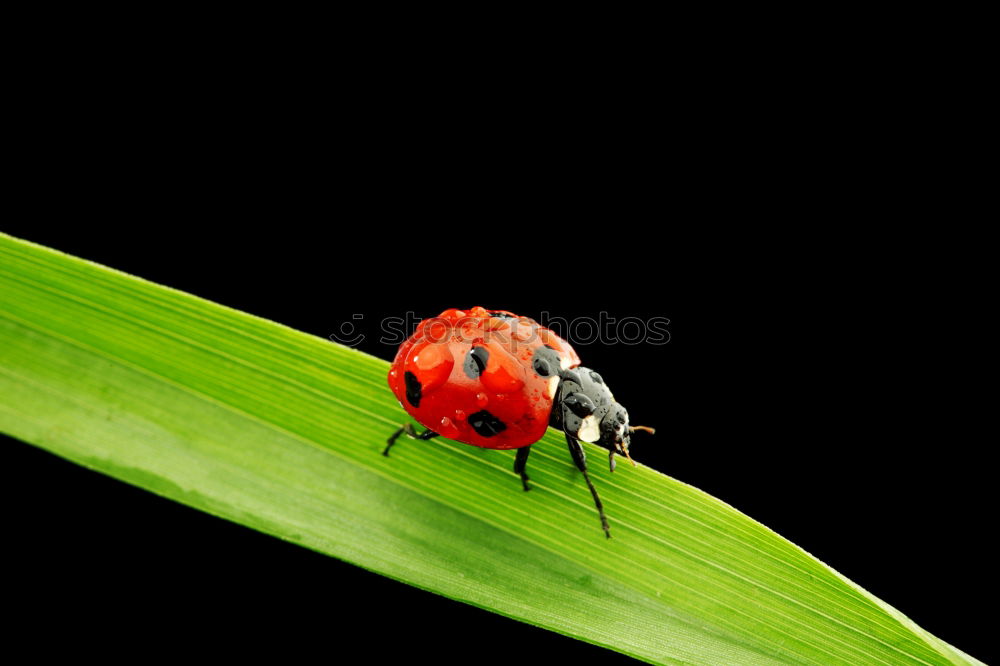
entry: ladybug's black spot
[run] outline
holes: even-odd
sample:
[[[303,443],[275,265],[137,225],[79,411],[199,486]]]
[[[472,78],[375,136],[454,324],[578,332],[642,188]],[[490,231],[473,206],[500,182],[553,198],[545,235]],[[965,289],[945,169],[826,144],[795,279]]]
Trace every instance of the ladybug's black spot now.
[[[414,407],[418,407],[422,396],[422,385],[414,374],[407,370],[404,374],[407,401]]]
[[[468,378],[475,379],[479,377],[486,367],[489,356],[489,352],[484,346],[475,346],[466,355],[463,368]]]
[[[532,365],[535,372],[542,377],[547,377],[556,373],[560,367],[560,359],[556,351],[547,345],[535,349]]]
[[[583,381],[579,373],[574,369],[564,371],[561,375],[565,380],[571,381],[581,386],[583,385]]]
[[[482,410],[468,416],[468,422],[477,433],[484,437],[491,437],[496,435],[505,430],[507,426],[495,416],[486,410]]]
[[[592,400],[586,395],[582,393],[573,393],[565,398],[563,402],[572,412],[578,416],[583,417],[593,414],[596,408]]]

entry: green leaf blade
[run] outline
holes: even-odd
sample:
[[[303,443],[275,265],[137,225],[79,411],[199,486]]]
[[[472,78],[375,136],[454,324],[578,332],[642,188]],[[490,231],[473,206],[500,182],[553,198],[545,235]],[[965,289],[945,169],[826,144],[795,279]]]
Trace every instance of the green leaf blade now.
[[[710,496],[645,467],[596,472],[615,538],[603,539],[586,488],[570,463],[560,434],[550,431],[532,453],[532,493],[522,493],[511,469],[513,455],[439,440],[400,443],[389,460],[378,454],[389,432],[407,419],[386,385],[387,363],[329,342],[68,256],[0,235],[0,429],[79,463],[170,498],[431,591],[657,663],[949,664],[977,662],[919,629],[912,622],[771,531]]]

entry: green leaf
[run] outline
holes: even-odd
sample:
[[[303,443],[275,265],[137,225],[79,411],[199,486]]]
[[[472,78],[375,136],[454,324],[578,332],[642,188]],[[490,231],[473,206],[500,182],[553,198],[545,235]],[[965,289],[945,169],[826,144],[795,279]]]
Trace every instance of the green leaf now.
[[[523,493],[511,468],[514,455],[437,440],[403,443],[388,460],[379,454],[387,435],[407,418],[386,386],[387,362],[309,335],[23,241],[0,234],[0,430],[76,462],[183,503],[437,593],[656,663],[735,664],[956,664],[981,663],[928,634],[899,613],[770,530],[703,492],[640,465],[610,474],[602,465],[595,468],[615,538],[604,540],[586,489],[565,453],[560,433],[550,431],[532,455],[533,493]]]

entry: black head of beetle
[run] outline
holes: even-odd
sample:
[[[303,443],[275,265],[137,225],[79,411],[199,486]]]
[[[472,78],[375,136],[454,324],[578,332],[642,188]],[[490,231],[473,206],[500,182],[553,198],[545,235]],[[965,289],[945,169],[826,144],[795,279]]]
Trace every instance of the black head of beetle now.
[[[551,426],[562,430],[570,437],[583,441],[595,443],[609,450],[609,459],[612,472],[615,467],[615,454],[623,455],[633,463],[629,451],[632,433],[638,430],[654,432],[652,428],[630,425],[627,409],[614,400],[612,393],[598,373],[585,367],[566,369],[559,365],[559,358],[555,351],[545,347],[537,349],[533,363],[534,369],[545,377],[546,370],[558,384],[555,389],[554,402],[550,420]]]

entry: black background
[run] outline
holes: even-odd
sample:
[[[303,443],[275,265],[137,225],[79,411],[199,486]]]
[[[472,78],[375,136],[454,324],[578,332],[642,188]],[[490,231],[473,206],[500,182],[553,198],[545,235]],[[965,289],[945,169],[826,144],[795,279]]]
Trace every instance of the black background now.
[[[769,30],[718,12],[664,33],[662,21],[602,20],[538,50],[475,39],[430,40],[404,20],[359,25],[317,20],[313,36],[296,25],[247,26],[245,15],[159,17],[128,23],[87,10],[64,21],[40,20],[10,69],[3,231],[325,337],[356,312],[366,320],[480,304],[528,315],[668,317],[669,344],[578,346],[585,363],[601,371],[636,422],[658,427],[657,437],[635,441],[637,459],[719,497],[793,541],[948,642],[988,661],[995,589],[994,563],[994,340],[994,247],[976,205],[989,173],[957,152],[982,145],[962,67],[950,67],[933,30],[898,30],[912,16],[866,23],[867,41],[848,29],[823,41],[820,20],[797,32],[766,14]],[[22,640],[38,655],[63,646],[80,656],[260,656],[265,649],[337,660],[359,647],[365,658],[538,663],[560,657],[626,664],[625,657],[423,592],[173,503],[3,437],[2,460],[4,642],[10,651]],[[394,351],[369,340],[363,349],[388,359]],[[893,41],[903,34],[920,35],[912,47]]]
[[[489,39],[489,29],[424,31],[394,14],[371,21],[289,20],[272,11],[258,24],[253,13],[122,15],[88,9],[23,23],[7,87],[3,230],[322,336],[351,314],[428,313],[476,303],[536,315],[668,316],[672,338],[666,347],[590,346],[578,351],[608,379],[637,422],[658,426],[657,438],[636,443],[637,458],[721,498],[795,542],[942,638],[987,661],[996,577],[985,577],[994,553],[995,341],[994,242],[982,217],[983,195],[994,189],[982,162],[977,79],[975,39],[947,49],[947,21],[912,15],[823,16],[789,31],[777,14],[719,12],[670,23],[601,14],[530,23],[524,39]],[[144,658],[172,650],[191,658],[279,648],[286,658],[301,650],[335,659],[360,646],[369,658],[497,659],[533,663],[559,656],[625,662],[625,658],[422,592],[152,496],[5,438],[2,449],[4,647],[26,639],[35,655],[63,645],[77,654]]]
[[[668,344],[577,344],[585,364],[599,370],[636,422],[657,427],[657,436],[635,438],[634,457],[729,503],[793,541],[940,637],[985,659],[985,618],[968,607],[984,592],[983,577],[993,556],[985,538],[992,522],[992,467],[981,456],[986,443],[978,428],[984,403],[957,368],[978,355],[961,321],[928,316],[932,283],[901,258],[839,246],[828,252],[794,234],[733,233],[709,226],[697,241],[669,216],[638,225],[577,208],[557,217],[512,210],[479,223],[473,210],[438,215],[424,207],[395,206],[391,220],[359,208],[349,215],[327,211],[308,226],[289,223],[302,212],[280,200],[222,211],[219,194],[206,200],[153,187],[154,212],[121,206],[106,213],[129,225],[114,230],[87,223],[72,230],[41,224],[9,232],[326,338],[357,312],[365,351],[391,360],[395,347],[378,343],[380,318],[414,312],[420,317],[478,304],[537,317],[544,311],[560,317],[668,317]],[[624,657],[426,593],[161,499],[8,439],[3,448],[6,560],[17,582],[5,599],[23,614],[77,630],[115,631],[162,650],[304,649],[336,651],[366,645],[387,659],[427,655],[442,663],[459,663],[487,647],[489,657],[530,662],[558,656],[626,663]]]

